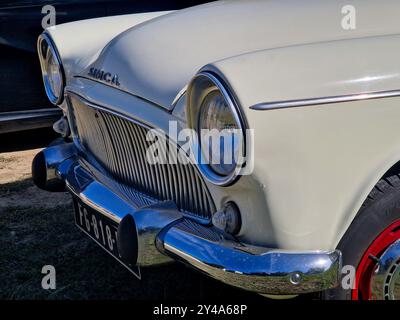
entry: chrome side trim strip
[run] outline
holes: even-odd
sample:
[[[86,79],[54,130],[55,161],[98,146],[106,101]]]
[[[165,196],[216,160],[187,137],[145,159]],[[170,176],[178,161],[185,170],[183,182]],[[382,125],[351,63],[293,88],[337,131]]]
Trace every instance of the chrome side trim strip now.
[[[22,120],[30,118],[38,118],[50,116],[55,115],[55,116],[59,116],[63,115],[61,109],[54,107],[50,108],[34,109],[30,110],[10,111],[8,112],[0,113],[0,122]]]
[[[87,77],[84,75],[74,75],[73,77],[77,79],[82,79],[93,82],[112,88],[129,95],[139,99],[147,103],[149,103],[168,112],[173,111],[163,106],[140,95],[138,93],[129,91],[123,88],[114,86],[102,81],[95,79]],[[65,90],[73,93],[75,92],[68,90],[67,90]]]
[[[174,99],[171,105],[171,106],[173,109],[181,98],[183,96],[186,94],[188,87],[188,85],[185,85],[178,93]]]
[[[400,90],[393,90],[389,91],[381,91],[355,94],[332,96],[304,99],[269,102],[261,103],[250,106],[250,109],[255,110],[269,110],[289,108],[309,106],[318,105],[349,102],[355,101],[375,99],[396,97],[400,95]]]
[[[0,133],[13,132],[23,130],[33,129],[45,127],[51,127],[62,115],[62,110],[58,108],[54,107],[52,108],[47,108],[32,110],[12,111],[8,112],[0,113]]]

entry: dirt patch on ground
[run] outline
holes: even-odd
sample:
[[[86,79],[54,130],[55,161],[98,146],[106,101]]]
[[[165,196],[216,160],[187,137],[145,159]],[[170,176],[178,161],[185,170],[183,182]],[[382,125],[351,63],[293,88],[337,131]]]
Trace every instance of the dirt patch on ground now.
[[[34,157],[41,149],[34,149],[25,151],[4,153],[0,154],[0,208],[4,208],[12,206],[42,208],[52,208],[56,205],[67,205],[70,201],[70,196],[66,193],[52,193],[41,190],[35,187],[31,178],[31,164]]]
[[[16,152],[0,153],[0,299],[117,299],[194,301],[216,299],[229,302],[238,301],[242,303],[248,299],[264,301],[260,296],[232,288],[215,281],[177,263],[159,267],[142,269],[142,281],[137,279],[74,226],[74,222],[71,201],[68,193],[51,193],[37,189],[31,179],[31,161],[39,149]],[[57,286],[55,290],[44,290],[41,285],[43,275],[41,271],[44,265],[53,265],[56,270],[56,282]]]
[[[31,150],[16,152],[0,153],[0,184],[5,184],[22,180],[29,178],[31,176],[30,167],[31,162],[34,157],[41,149],[35,149]]]

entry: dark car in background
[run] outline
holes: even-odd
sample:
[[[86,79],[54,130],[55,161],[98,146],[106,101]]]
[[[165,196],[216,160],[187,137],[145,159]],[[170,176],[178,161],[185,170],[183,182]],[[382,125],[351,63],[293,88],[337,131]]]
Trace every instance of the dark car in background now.
[[[41,73],[36,51],[36,42],[39,35],[43,30],[42,21],[47,12],[42,13],[44,5],[52,5],[56,11],[56,24],[85,19],[115,15],[152,11],[171,10],[179,9],[206,2],[199,0],[117,0],[69,0],[49,1],[35,0],[37,1],[18,0],[14,1],[0,1],[0,133],[10,132],[51,126],[61,115],[61,110],[49,102],[42,85]]]

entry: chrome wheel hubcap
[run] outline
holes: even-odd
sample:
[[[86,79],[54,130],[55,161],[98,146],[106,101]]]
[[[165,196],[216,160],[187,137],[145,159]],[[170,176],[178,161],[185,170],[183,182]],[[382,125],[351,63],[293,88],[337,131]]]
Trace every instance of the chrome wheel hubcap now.
[[[372,299],[377,300],[400,300],[400,239],[399,239],[387,248],[387,249],[381,256],[371,279],[371,293]]]

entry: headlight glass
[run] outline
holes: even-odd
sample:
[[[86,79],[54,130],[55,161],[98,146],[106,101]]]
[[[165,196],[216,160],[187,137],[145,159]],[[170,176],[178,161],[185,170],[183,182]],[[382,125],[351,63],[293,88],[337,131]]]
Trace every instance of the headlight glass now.
[[[205,97],[200,109],[199,122],[199,135],[201,143],[201,149],[204,157],[212,170],[219,175],[226,176],[230,174],[235,170],[240,152],[241,133],[240,126],[231,109],[224,97],[219,90],[213,90]]]
[[[211,183],[221,186],[227,186],[233,184],[242,173],[247,164],[247,152],[246,122],[244,116],[241,112],[234,94],[222,78],[212,72],[206,71],[202,71],[193,77],[192,81],[188,84],[186,99],[187,106],[186,113],[188,127],[196,130],[196,138],[192,140],[192,144],[193,156],[203,177]]]
[[[47,75],[50,88],[54,96],[58,98],[60,96],[62,88],[62,76],[60,72],[60,67],[55,56],[52,54],[50,49],[49,47],[47,57],[48,55],[47,66]]]
[[[43,79],[46,93],[50,101],[54,104],[58,104],[62,101],[63,89],[63,73],[62,68],[58,54],[52,43],[49,38],[46,34],[42,34],[39,38],[38,43],[38,48],[42,72]]]

